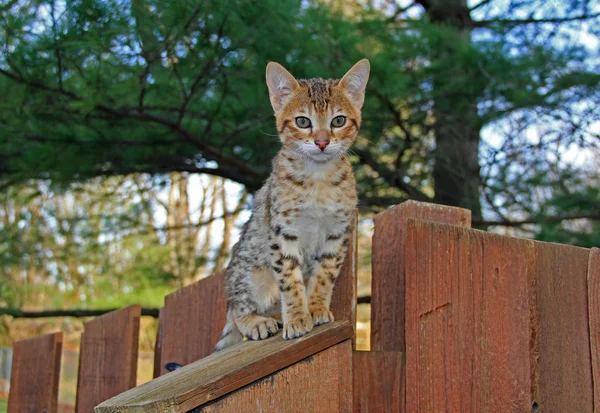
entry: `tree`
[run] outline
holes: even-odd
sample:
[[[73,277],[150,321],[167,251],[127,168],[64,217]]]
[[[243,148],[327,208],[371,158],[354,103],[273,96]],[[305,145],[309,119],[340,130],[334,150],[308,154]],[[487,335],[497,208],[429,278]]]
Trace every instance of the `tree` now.
[[[532,160],[539,161],[536,177],[548,173],[547,160],[574,146],[585,152],[598,146],[591,127],[598,119],[598,70],[592,54],[577,37],[582,30],[597,40],[600,13],[591,2],[569,1],[558,5],[537,0],[482,0],[474,5],[464,0],[423,0],[403,4],[388,1],[383,6],[357,2],[281,1],[242,2],[230,0],[195,3],[143,0],[128,2],[84,0],[63,3],[50,0],[31,3],[11,2],[1,8],[3,54],[0,58],[0,85],[8,97],[0,105],[0,176],[5,186],[33,178],[48,178],[57,183],[93,177],[146,173],[158,176],[175,172],[205,173],[239,182],[251,192],[259,187],[269,171],[270,160],[278,147],[264,84],[264,64],[269,60],[280,60],[298,77],[337,76],[365,54],[371,59],[372,71],[364,112],[363,137],[354,148],[362,209],[375,211],[408,198],[434,201],[471,208],[476,223],[511,225],[515,221],[562,217],[549,206],[554,196],[533,202],[517,179],[522,170],[530,172]],[[561,136],[560,144],[545,136],[537,145],[544,149],[533,153],[524,131],[544,126]],[[548,186],[555,190],[573,165],[561,165]],[[580,216],[596,220],[599,212],[593,208]],[[497,145],[489,144],[486,134],[501,142]],[[516,124],[507,135],[502,128]]]

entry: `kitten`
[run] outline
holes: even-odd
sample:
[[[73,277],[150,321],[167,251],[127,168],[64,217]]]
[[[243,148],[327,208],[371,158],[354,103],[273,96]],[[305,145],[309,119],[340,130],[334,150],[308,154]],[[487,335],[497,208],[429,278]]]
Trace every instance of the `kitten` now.
[[[369,77],[370,65],[366,58],[354,65],[341,80],[321,79],[296,80],[281,64],[270,62],[266,69],[266,80],[282,147],[274,160],[272,173],[264,185],[255,195],[252,216],[245,225],[239,242],[233,247],[231,260],[225,273],[228,304],[227,322],[221,338],[216,347],[217,351],[241,341],[243,337],[254,340],[264,339],[276,333],[280,327],[277,320],[267,316],[280,302],[284,339],[297,338],[309,333],[315,325],[331,322],[335,319],[329,308],[334,284],[346,255],[351,229],[352,216],[357,204],[355,179],[347,153],[359,130],[365,89]]]

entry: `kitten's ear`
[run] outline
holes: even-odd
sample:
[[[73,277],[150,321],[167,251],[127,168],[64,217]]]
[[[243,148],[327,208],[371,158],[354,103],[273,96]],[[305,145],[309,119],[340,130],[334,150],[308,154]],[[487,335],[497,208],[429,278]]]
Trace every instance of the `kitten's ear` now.
[[[370,68],[370,62],[365,58],[356,63],[343,77],[340,82],[340,86],[345,89],[350,96],[354,104],[360,109],[363,107],[365,90],[369,78]]]
[[[280,110],[287,99],[299,86],[298,82],[296,80],[283,66],[275,62],[269,62],[266,68],[266,81],[269,91],[270,100],[273,108],[276,112]]]

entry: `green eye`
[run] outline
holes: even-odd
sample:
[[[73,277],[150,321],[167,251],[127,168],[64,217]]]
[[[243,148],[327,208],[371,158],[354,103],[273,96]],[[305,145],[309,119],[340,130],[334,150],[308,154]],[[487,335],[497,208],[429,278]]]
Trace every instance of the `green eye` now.
[[[338,128],[344,126],[346,122],[346,117],[344,116],[337,116],[331,121],[331,125],[332,127],[336,127]]]
[[[311,127],[311,121],[306,117],[298,117],[294,120],[296,121],[296,125],[300,128],[307,128]]]

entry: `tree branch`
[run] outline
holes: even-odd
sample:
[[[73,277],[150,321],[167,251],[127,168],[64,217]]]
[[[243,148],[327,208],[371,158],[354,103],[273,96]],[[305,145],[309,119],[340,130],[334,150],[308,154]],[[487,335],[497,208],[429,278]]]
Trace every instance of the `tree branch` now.
[[[492,25],[498,25],[513,26],[525,24],[554,23],[560,23],[593,19],[600,17],[600,13],[593,14],[585,14],[578,16],[534,19],[536,18],[520,19],[505,19],[485,20],[473,21],[470,27],[480,28]]]
[[[493,226],[516,227],[528,224],[560,223],[564,221],[586,219],[594,221],[600,221],[600,214],[581,214],[579,215],[547,217],[530,218],[521,220],[492,220],[490,221],[473,219],[472,223],[473,225],[484,226]]]
[[[152,114],[141,112],[131,112],[113,108],[103,104],[97,104],[94,108],[99,111],[110,114],[117,118],[124,119],[134,119],[146,121],[167,127],[178,133],[188,141],[192,143],[200,149],[204,155],[208,154],[215,161],[234,166],[242,172],[252,177],[260,177],[261,174],[239,159],[223,154],[217,149],[205,142],[200,138],[176,122]],[[20,76],[0,68],[0,73],[20,83],[42,90],[67,97],[73,100],[82,101],[84,100],[72,92],[51,87],[34,81],[30,81]]]
[[[11,316],[15,318],[36,318],[59,317],[96,317],[114,311],[118,310],[117,308],[113,309],[101,309],[93,310],[83,309],[61,310],[33,311],[24,311],[13,308],[0,308],[0,316],[5,315]],[[141,308],[141,316],[150,316],[156,318],[159,316],[159,308]]]
[[[383,179],[391,186],[399,188],[406,192],[412,200],[431,202],[431,198],[426,195],[418,189],[404,181],[404,175],[400,169],[391,170],[385,165],[377,161],[368,151],[355,147],[352,150],[359,156],[360,162],[369,166]]]

